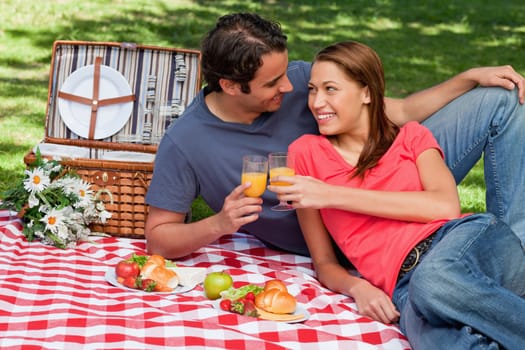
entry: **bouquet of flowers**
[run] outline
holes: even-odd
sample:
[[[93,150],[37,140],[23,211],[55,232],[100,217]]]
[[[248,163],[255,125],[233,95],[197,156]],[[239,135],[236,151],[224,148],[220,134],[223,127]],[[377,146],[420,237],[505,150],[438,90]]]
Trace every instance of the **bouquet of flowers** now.
[[[23,232],[29,242],[38,239],[44,243],[65,249],[75,247],[78,241],[87,240],[91,232],[89,225],[96,222],[103,223],[112,216],[105,208],[103,201],[99,200],[89,184],[72,171],[67,171],[57,160],[48,160],[42,157],[37,149],[35,162],[25,170],[25,178],[16,186],[4,192],[3,199],[0,207],[17,211],[22,219],[24,226]]]

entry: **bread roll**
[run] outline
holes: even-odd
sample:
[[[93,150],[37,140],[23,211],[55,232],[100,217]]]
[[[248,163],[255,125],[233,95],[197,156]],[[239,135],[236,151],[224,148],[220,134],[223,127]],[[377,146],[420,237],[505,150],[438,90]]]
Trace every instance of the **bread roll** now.
[[[270,280],[265,283],[264,290],[277,289],[281,291],[287,292],[288,291],[286,286],[281,280],[275,279],[274,280]]]
[[[158,286],[157,290],[163,291],[175,289],[179,283],[179,278],[175,271],[167,268],[163,265],[157,265],[158,261],[153,260],[153,261],[148,260],[141,270],[141,275],[143,279],[151,279],[157,282]]]
[[[153,262],[160,266],[165,267],[166,263],[166,260],[160,255],[158,255],[154,254],[150,256],[147,261],[149,262]]]
[[[257,295],[255,299],[255,305],[259,308],[270,313],[283,314],[291,313],[295,312],[296,306],[296,299],[289,293],[276,288],[270,288],[272,289],[265,290]]]

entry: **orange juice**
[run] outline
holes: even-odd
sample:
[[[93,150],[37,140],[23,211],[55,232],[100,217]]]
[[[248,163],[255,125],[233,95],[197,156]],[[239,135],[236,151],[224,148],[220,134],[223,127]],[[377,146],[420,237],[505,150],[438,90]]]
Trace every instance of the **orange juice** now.
[[[270,179],[277,176],[281,175],[286,176],[294,176],[295,174],[294,169],[287,167],[278,167],[276,168],[271,168],[270,171]],[[279,186],[287,186],[291,184],[287,182],[278,181],[276,182],[271,182],[272,185]]]
[[[244,191],[244,194],[249,197],[260,197],[264,192],[266,188],[267,178],[267,173],[248,172],[246,173],[242,173],[241,181],[243,184],[247,182],[251,182],[251,186]]]

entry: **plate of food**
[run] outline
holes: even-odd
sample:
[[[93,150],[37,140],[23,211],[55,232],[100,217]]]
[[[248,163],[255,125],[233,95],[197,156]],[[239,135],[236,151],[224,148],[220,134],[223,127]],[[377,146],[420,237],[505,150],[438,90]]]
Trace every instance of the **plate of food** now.
[[[181,267],[159,255],[146,256],[133,254],[131,258],[119,261],[116,266],[111,268],[106,271],[105,278],[107,282],[114,286],[135,291],[149,292],[171,294],[183,293],[192,290],[199,284],[203,282],[206,272],[206,268],[192,267]]]
[[[191,286],[190,284],[185,286],[178,284],[170,291],[155,291],[154,289],[150,291],[146,290],[147,289],[147,285],[143,288],[135,287],[131,287],[131,285],[127,286],[122,283],[120,283],[117,279],[116,273],[114,268],[111,268],[106,271],[105,278],[107,282],[116,287],[127,289],[132,291],[136,291],[149,292],[167,294],[175,294],[188,292],[196,287],[196,285]]]
[[[240,314],[260,318],[258,319],[269,320],[278,322],[293,323],[303,322],[310,318],[310,314],[304,305],[297,303],[296,298],[288,292],[287,286],[280,280],[275,279],[265,283],[264,287],[249,284],[237,289],[232,288],[221,293],[221,298],[213,301],[213,307],[222,311]]]
[[[298,323],[306,321],[310,318],[310,314],[305,307],[301,304],[297,304],[294,312],[290,313],[285,313],[281,314],[268,312],[262,309],[255,307],[257,311],[257,318],[264,320],[268,320],[272,321],[288,323]],[[227,312],[236,313],[236,312],[229,310],[225,310],[221,305],[222,299],[218,299],[213,301],[213,308]]]

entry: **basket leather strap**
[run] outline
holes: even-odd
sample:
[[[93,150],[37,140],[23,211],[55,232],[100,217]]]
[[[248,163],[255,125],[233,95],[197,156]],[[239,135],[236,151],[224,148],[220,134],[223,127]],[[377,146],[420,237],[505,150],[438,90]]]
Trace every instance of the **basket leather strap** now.
[[[94,70],[93,90],[93,94],[91,106],[90,127],[89,126],[88,138],[92,140],[94,137],[95,128],[96,124],[97,114],[99,99],[100,75],[100,68],[102,57],[96,57],[95,61]]]
[[[112,98],[104,99],[100,99],[98,105],[99,107],[108,105],[121,103],[133,101],[135,100],[135,96],[133,95],[125,95],[127,96],[123,96]]]
[[[58,96],[65,99],[73,101],[79,103],[89,105],[93,104],[92,103],[92,99],[76,95],[75,95],[61,91],[59,91]]]
[[[100,80],[100,68],[102,61],[102,57],[96,57],[95,62],[94,69],[93,90],[93,94],[91,99],[61,91],[58,92],[58,97],[73,101],[79,103],[91,106],[90,125],[88,135],[88,139],[93,140],[95,131],[98,108],[104,106],[134,101],[136,96],[132,95],[128,95],[104,99],[99,100]]]
[[[112,98],[104,99],[100,99],[98,103],[99,107],[115,104],[134,101],[136,97],[133,95],[126,95]],[[58,96],[62,98],[86,105],[92,105],[92,99],[72,94],[61,91],[59,91]]]

